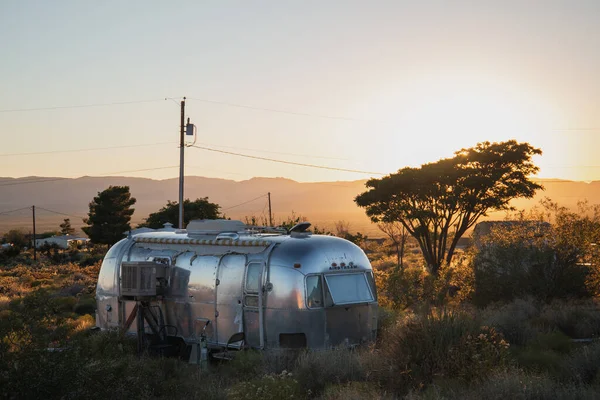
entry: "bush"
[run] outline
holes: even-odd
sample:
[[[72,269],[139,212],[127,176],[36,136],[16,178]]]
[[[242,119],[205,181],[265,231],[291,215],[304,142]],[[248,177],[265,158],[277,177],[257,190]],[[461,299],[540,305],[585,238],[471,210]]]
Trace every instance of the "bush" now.
[[[223,364],[220,364],[220,372],[226,374],[237,377],[235,379],[249,379],[261,375],[264,363],[263,359],[263,355],[261,352],[254,350],[250,350],[246,351],[241,351],[236,353],[234,359]]]
[[[516,358],[519,366],[527,370],[535,372],[546,372],[555,375],[560,373],[562,364],[564,357],[554,351],[545,349],[541,349],[530,347],[517,351]]]
[[[595,302],[579,304],[559,302],[555,302],[544,307],[540,314],[540,322],[550,329],[556,329],[573,338],[592,338],[600,336],[600,306]]]
[[[356,380],[364,380],[366,376],[365,371],[360,361],[360,353],[341,348],[339,349],[316,351],[307,351],[298,358],[295,370],[296,377],[301,386],[314,394],[321,393],[328,384],[338,384]]]
[[[443,378],[455,378],[466,381],[477,380],[486,376],[495,367],[504,363],[508,354],[508,344],[494,328],[485,326],[480,327],[475,320],[466,315],[445,312],[437,315],[431,314],[426,317],[407,319],[399,323],[384,339],[385,346],[383,352],[391,364],[396,377],[392,383],[397,391],[408,385],[420,387],[433,381],[434,377]]]
[[[527,343],[537,335],[538,331],[531,323],[532,319],[538,315],[539,311],[533,300],[529,299],[517,299],[512,302],[501,306],[493,306],[489,307],[482,312],[482,316],[483,320],[486,325],[495,327],[500,332],[501,332],[508,342],[515,345],[523,345]]]
[[[263,372],[266,374],[280,374],[283,370],[292,371],[296,365],[298,357],[305,351],[302,349],[269,349],[262,352],[262,358]]]
[[[74,306],[73,311],[78,314],[83,315],[87,314],[94,315],[96,308],[96,300],[93,298],[81,298],[78,303]]]
[[[57,297],[54,302],[58,310],[66,312],[71,312],[74,308],[77,303],[77,299],[74,297]]]
[[[593,399],[598,398],[598,394],[591,388],[587,388],[576,384],[562,385],[552,381],[547,375],[527,373],[517,369],[509,369],[507,370],[501,370],[492,374],[489,378],[479,384],[466,387],[447,393],[441,392],[448,398],[458,398],[468,400],[477,400],[481,399],[490,400],[523,399],[550,400]]]
[[[258,398],[267,400],[294,399],[302,399],[306,397],[306,393],[299,384],[293,377],[291,373],[284,371],[278,375],[272,374],[250,380],[251,381],[240,382],[234,385],[226,391],[228,400],[253,400]]]
[[[569,353],[572,349],[573,345],[570,338],[561,332],[553,331],[555,332],[545,333],[539,334],[535,339],[533,345],[536,348],[546,350],[551,350],[560,353],[564,354]]]
[[[531,296],[547,302],[559,298],[589,298],[598,293],[599,271],[597,267],[597,254],[590,245],[600,237],[600,206],[589,207],[586,203],[579,204],[580,213],[574,213],[547,200],[541,203],[548,213],[533,212],[530,220],[526,220],[522,214],[518,221],[511,221],[499,226],[494,226],[489,234],[476,236],[473,261],[476,286],[474,300],[479,306],[498,301],[510,301],[518,297]],[[543,221],[554,214],[554,225]]]
[[[562,379],[566,381],[582,384],[589,384],[594,382],[598,383],[600,378],[600,343],[597,343],[580,348],[563,361]]]
[[[372,383],[362,382],[350,382],[346,384],[334,385],[327,386],[325,390],[319,399],[324,400],[378,400],[386,398],[392,398],[392,397],[381,391],[377,386]]]

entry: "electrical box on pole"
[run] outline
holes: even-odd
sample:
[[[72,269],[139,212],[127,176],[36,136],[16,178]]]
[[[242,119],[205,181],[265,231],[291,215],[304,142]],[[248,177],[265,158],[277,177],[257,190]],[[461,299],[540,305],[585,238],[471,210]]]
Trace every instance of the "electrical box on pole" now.
[[[189,119],[188,117],[188,122],[186,126],[186,136],[194,136],[196,133],[196,126],[193,124],[189,123]]]

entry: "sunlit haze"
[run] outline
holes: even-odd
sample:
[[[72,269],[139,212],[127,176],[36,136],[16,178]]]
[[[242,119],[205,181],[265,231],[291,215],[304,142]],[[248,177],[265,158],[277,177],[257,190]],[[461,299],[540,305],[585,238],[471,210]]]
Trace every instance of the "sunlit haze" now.
[[[543,149],[543,155],[535,158],[541,177],[580,180],[600,180],[600,109],[600,1],[345,1],[185,1],[174,3],[154,1],[67,1],[49,2],[25,0],[0,2],[0,136],[0,177],[47,176],[72,177],[113,174],[161,179],[178,176],[179,101],[187,95],[186,115],[197,127],[198,146],[264,158],[371,173],[346,172],[278,163],[193,148],[186,149],[186,174],[240,180],[256,177],[284,177],[300,181],[355,180],[433,161],[481,141],[516,139]]]

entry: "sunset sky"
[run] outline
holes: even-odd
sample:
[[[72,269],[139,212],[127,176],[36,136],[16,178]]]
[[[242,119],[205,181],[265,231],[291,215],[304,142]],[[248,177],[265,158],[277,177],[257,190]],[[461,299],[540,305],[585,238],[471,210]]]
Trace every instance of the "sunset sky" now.
[[[188,96],[186,115],[198,128],[197,145],[225,151],[298,163],[387,174],[403,167],[434,161],[481,141],[515,139],[540,147],[545,154],[536,158],[541,177],[600,181],[600,0],[429,1],[147,1],[20,1],[0,1],[0,177],[105,175],[111,173],[160,179],[178,176],[179,100]],[[378,175],[299,167],[190,148],[186,150],[186,174],[241,180],[256,176],[285,177],[300,181],[354,180]]]

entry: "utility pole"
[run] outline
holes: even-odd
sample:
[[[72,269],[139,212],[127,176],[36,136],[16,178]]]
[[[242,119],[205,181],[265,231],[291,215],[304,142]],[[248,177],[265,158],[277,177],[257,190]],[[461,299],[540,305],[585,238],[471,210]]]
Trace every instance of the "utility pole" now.
[[[271,195],[269,191],[268,193],[268,198],[269,216],[269,226],[271,227],[273,226],[272,217],[271,199]]]
[[[184,122],[185,108],[185,96],[181,102],[180,132],[180,165],[179,188],[179,223],[178,225],[179,229],[183,229],[183,214],[184,192],[184,150],[185,146],[184,133],[184,128],[185,120]]]
[[[36,229],[35,210],[35,205],[33,205],[32,208],[33,229],[33,256],[35,262],[37,260],[36,247]]]

